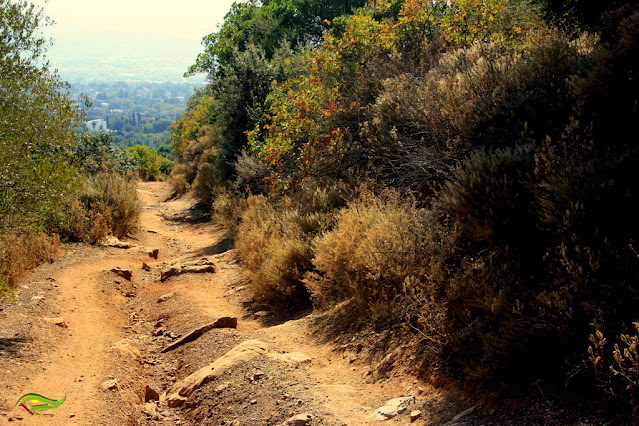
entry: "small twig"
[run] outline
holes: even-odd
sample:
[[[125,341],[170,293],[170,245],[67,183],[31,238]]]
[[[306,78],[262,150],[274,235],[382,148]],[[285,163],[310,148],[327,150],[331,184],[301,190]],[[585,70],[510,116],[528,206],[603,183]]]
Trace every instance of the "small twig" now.
[[[424,338],[438,344],[442,346],[444,345],[443,342],[437,340],[427,335],[417,328],[408,322],[408,325],[417,332]]]

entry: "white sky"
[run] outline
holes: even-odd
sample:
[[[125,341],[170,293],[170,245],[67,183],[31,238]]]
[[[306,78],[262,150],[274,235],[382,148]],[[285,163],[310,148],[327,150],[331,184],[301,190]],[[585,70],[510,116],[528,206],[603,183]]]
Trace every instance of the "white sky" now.
[[[44,8],[44,13],[57,22],[54,26],[46,30],[45,34],[56,39],[53,48],[49,50],[49,57],[55,64],[56,58],[75,59],[81,60],[92,55],[87,47],[94,46],[103,55],[113,56],[118,55],[134,57],[142,57],[179,55],[192,57],[194,62],[198,53],[202,51],[201,44],[202,37],[215,31],[232,5],[234,0],[62,0],[29,0],[33,3]]]

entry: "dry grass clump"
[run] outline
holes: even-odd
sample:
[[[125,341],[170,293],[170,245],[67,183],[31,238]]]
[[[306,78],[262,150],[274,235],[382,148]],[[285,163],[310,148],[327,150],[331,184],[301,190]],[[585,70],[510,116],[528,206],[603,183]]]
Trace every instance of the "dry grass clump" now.
[[[10,296],[10,290],[21,276],[41,263],[53,261],[56,256],[60,246],[60,238],[54,235],[50,236],[39,232],[23,230],[25,231],[17,232],[8,231],[0,233],[0,298]]]
[[[390,193],[381,198],[367,193],[338,213],[335,226],[332,230],[317,238],[314,243],[315,257],[313,261],[319,274],[311,286],[313,298],[319,305],[353,298],[363,310],[373,317],[394,318],[417,313],[442,279],[443,265],[450,249],[443,227],[439,224],[435,212],[416,208],[412,200],[404,201],[395,193]]]
[[[242,215],[247,208],[247,202],[245,197],[241,195],[225,189],[221,189],[218,193],[213,202],[211,208],[211,214],[213,221],[224,228],[229,234],[233,236],[237,234]]]
[[[269,199],[261,195],[250,195],[246,201],[247,206],[241,218],[235,245],[247,270],[253,292],[257,300],[268,305],[285,308],[308,305],[310,298],[304,279],[306,275],[312,268],[312,241],[315,235],[329,228],[333,221],[333,212],[343,204],[339,189],[334,188],[322,189],[310,187],[304,189],[294,198],[287,197],[277,200]],[[222,198],[218,204],[229,203]]]
[[[296,212],[288,210],[278,210],[263,196],[248,196],[246,210],[243,215],[235,245],[247,271],[253,293],[259,302],[278,307],[304,306],[308,300],[308,295],[302,280],[305,273],[310,269],[312,255],[309,243],[296,223]]]
[[[72,241],[83,241],[95,244],[108,235],[113,235],[119,238],[123,237],[134,231],[137,227],[140,209],[133,182],[121,175],[112,173],[101,173],[92,178],[87,178],[84,187],[77,197],[70,202],[66,210],[56,221],[53,225],[54,231],[60,234],[62,238]]]

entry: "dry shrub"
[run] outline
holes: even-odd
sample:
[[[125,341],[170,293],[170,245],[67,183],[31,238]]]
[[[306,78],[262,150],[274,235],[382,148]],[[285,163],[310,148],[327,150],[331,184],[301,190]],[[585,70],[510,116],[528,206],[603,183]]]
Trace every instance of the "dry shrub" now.
[[[209,162],[202,162],[198,168],[197,175],[191,186],[194,195],[206,208],[210,207],[217,194],[221,191],[223,187],[219,169],[215,163]]]
[[[176,164],[173,168],[169,179],[169,183],[174,190],[180,194],[184,194],[190,189],[190,185],[187,178],[188,174],[188,166],[184,164]]]
[[[333,212],[343,204],[340,190],[336,188],[317,188],[313,186],[305,186],[293,197],[285,197],[277,200],[251,194],[246,201],[247,206],[242,216],[236,241],[236,247],[250,278],[253,291],[258,301],[274,306],[287,308],[295,306],[300,307],[308,306],[309,300],[309,293],[303,281],[306,275],[312,268],[312,241],[315,235],[328,229],[333,224]]]
[[[420,312],[442,278],[443,266],[449,250],[444,230],[437,220],[434,212],[416,208],[412,201],[402,201],[396,193],[390,193],[383,197],[366,194],[338,214],[333,230],[317,238],[314,244],[315,252],[314,264],[320,275],[313,282],[311,288],[314,301],[322,305],[351,298],[370,316],[381,318],[395,318]]]
[[[252,291],[259,302],[279,307],[305,306],[308,301],[308,294],[302,281],[303,275],[310,269],[312,256],[309,242],[295,222],[296,213],[292,211],[275,209],[264,196],[248,196],[246,210],[243,215],[236,241],[236,247],[250,279]]]
[[[261,160],[244,149],[237,159],[234,165],[236,176],[234,184],[238,190],[256,195],[268,193],[269,189],[268,179],[270,176],[270,171],[267,165]]]
[[[534,202],[535,184],[534,174],[535,170],[535,153],[533,145],[514,147],[488,152],[481,150],[475,152],[454,167],[449,178],[439,196],[439,200],[445,210],[458,218],[465,238],[474,241],[483,241],[521,245],[528,244],[534,237],[536,230],[536,215]]]
[[[559,139],[549,138],[535,149],[530,145],[491,151],[478,150],[457,166],[438,198],[442,208],[457,222],[461,232],[444,290],[437,298],[438,305],[446,306],[446,324],[449,341],[443,355],[452,371],[460,375],[485,380],[503,380],[513,383],[513,376],[525,380],[565,378],[569,368],[580,365],[593,321],[607,335],[624,333],[623,325],[635,320],[638,298],[634,282],[639,282],[639,259],[632,246],[639,237],[637,188],[639,180],[635,171],[639,164],[639,155],[631,148],[598,147],[589,128],[583,129],[574,120]]]
[[[0,298],[9,296],[11,289],[24,273],[34,268],[41,263],[54,261],[60,246],[60,239],[56,236],[49,236],[42,233],[25,230],[20,232],[12,231],[7,231],[0,234]]]
[[[211,207],[212,219],[226,230],[231,235],[236,235],[238,232],[238,228],[243,214],[247,207],[246,197],[232,192],[228,190],[222,189],[215,198]]]
[[[639,354],[637,350],[639,343],[639,322],[633,322],[631,331],[637,334],[622,333],[619,337],[620,342],[616,342],[609,353],[606,347],[607,340],[599,330],[589,336],[592,344],[588,349],[589,356],[588,360],[591,364],[600,383],[611,395],[624,398],[629,401],[635,421],[639,420]]]
[[[58,233],[65,239],[73,241],[83,241],[95,244],[110,234],[120,238],[134,232],[137,228],[140,209],[133,182],[121,175],[113,173],[101,173],[92,178],[87,178],[84,187],[76,199],[72,200],[63,214],[52,226],[54,231]]]
[[[450,166],[463,156],[468,148],[475,146],[505,147],[517,144],[524,130],[533,134],[559,136],[570,115],[574,113],[575,97],[570,78],[587,67],[596,43],[596,37],[583,36],[577,44],[558,31],[541,30],[529,34],[525,42],[516,44],[506,40],[495,40],[444,53],[437,64],[424,75],[402,74],[387,80],[362,129],[361,134],[372,154],[382,179],[395,188],[407,188],[421,192],[427,191],[430,181],[442,182]]]

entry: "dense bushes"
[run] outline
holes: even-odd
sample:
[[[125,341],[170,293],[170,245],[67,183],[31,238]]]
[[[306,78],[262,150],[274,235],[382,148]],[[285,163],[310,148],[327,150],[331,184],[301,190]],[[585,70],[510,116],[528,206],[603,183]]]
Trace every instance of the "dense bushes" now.
[[[342,197],[337,189],[320,190],[316,189],[308,189],[298,197],[281,199],[277,202],[268,200],[264,195],[248,196],[246,209],[242,215],[236,241],[236,246],[248,274],[254,294],[259,302],[274,306],[289,308],[296,305],[305,307],[309,302],[309,292],[304,282],[307,274],[312,268],[312,250],[311,243],[315,235],[327,229],[332,223],[332,211],[343,203]]]
[[[45,55],[49,42],[42,38],[42,28],[50,24],[50,20],[36,7],[26,2],[10,2],[0,0],[0,95],[0,291],[4,297],[22,274],[42,262],[53,260],[61,238],[95,242],[110,232],[120,235],[130,231],[137,217],[135,196],[129,184],[123,185],[124,178],[112,173],[126,173],[132,163],[112,145],[112,139],[106,134],[78,134],[83,116],[81,107],[70,98],[67,83],[62,82],[56,72],[50,69]],[[81,194],[82,182],[86,178],[89,183]],[[86,176],[96,175],[95,180]]]
[[[264,104],[252,110],[255,127],[248,132],[249,148],[233,163],[234,181],[221,181],[234,189],[213,200],[215,212],[237,227],[237,246],[259,301],[276,306],[306,305],[310,299],[318,309],[346,299],[354,301],[360,316],[352,321],[409,323],[433,347],[431,362],[447,375],[506,384],[562,381],[570,374],[576,384],[594,383],[582,362],[590,355],[601,379],[616,392],[633,380],[636,347],[631,325],[637,321],[639,211],[636,138],[639,91],[636,84],[639,13],[633,4],[608,13],[588,32],[571,26],[571,32],[544,21],[544,11],[520,1],[460,0],[453,2],[409,0],[382,4],[374,3],[334,22],[321,43],[293,53],[282,61],[284,79],[273,84]],[[339,182],[346,204],[314,203],[307,196]],[[601,336],[623,339],[619,349],[604,348]],[[363,181],[376,190],[354,196]],[[246,194],[265,194],[268,186],[272,195],[248,196],[246,212],[241,205]],[[217,185],[219,175],[207,169],[209,184]],[[603,378],[601,365],[619,372]],[[634,386],[626,394],[636,407]],[[593,349],[587,352],[591,332]]]

